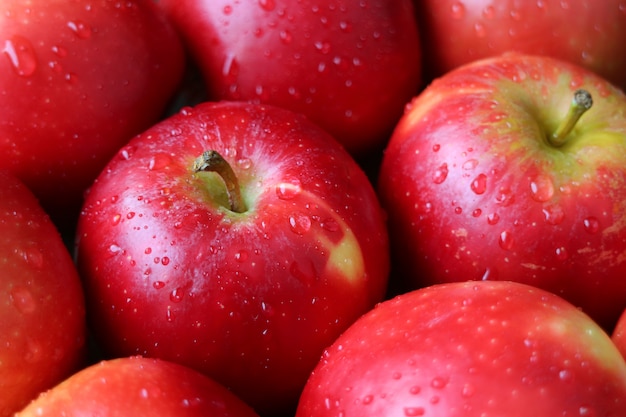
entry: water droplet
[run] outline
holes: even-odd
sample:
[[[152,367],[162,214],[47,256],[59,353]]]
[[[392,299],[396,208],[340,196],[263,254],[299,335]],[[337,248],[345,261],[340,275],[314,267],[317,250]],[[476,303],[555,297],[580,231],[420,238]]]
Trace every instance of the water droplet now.
[[[329,53],[331,49],[331,45],[329,42],[325,41],[316,41],[314,44],[315,49],[319,51],[323,54],[327,54]]]
[[[129,220],[134,218],[136,214],[136,213],[131,211],[127,213],[126,218],[129,219]]]
[[[455,214],[462,214],[463,210],[462,207],[456,206],[454,209]]]
[[[505,207],[510,206],[514,201],[514,196],[510,189],[506,188],[501,188],[495,199],[497,203]]]
[[[482,210],[480,208],[476,208],[474,211],[473,209],[472,216],[476,218],[476,217],[480,217],[481,213],[482,215]]]
[[[465,170],[471,170],[475,169],[479,162],[477,159],[470,159],[463,163],[462,168]]]
[[[339,22],[339,26],[341,30],[345,33],[351,33],[353,28],[352,22],[344,21],[343,20]]]
[[[338,222],[333,218],[326,218],[320,222],[320,227],[325,230],[329,232],[335,232],[339,230],[340,226]]]
[[[475,33],[478,38],[484,38],[486,35],[487,34],[485,26],[482,23],[478,22],[474,24],[474,29]]]
[[[473,396],[476,391],[475,387],[471,384],[467,383],[468,384],[465,384],[462,390],[462,396],[466,398],[469,398]]]
[[[278,198],[282,200],[290,200],[296,197],[300,193],[301,189],[301,184],[299,180],[295,179],[289,182],[285,183],[281,183],[276,186],[276,193]]]
[[[112,255],[116,255],[122,251],[121,247],[115,244],[111,244],[108,249],[108,250]]]
[[[170,258],[166,256],[165,256],[161,258],[161,263],[163,266],[167,266],[170,262]]]
[[[500,218],[500,216],[496,213],[492,213],[487,216],[487,221],[489,225],[494,225],[498,223]]]
[[[294,233],[300,234],[304,234],[310,230],[311,224],[311,218],[307,215],[303,213],[298,212],[293,214],[289,216],[288,220],[290,228]]]
[[[443,183],[446,179],[448,174],[448,167],[447,163],[443,163],[433,174],[432,179],[435,184],[439,184]]]
[[[170,300],[175,303],[178,303],[182,301],[184,296],[184,289],[180,287],[178,287],[173,290],[172,291],[169,296]]]
[[[500,247],[505,250],[511,250],[513,246],[514,243],[513,239],[512,234],[510,231],[506,230],[502,232],[501,233],[499,237],[499,242],[498,242]]]
[[[536,201],[541,202],[545,202],[549,200],[553,197],[555,189],[552,180],[549,176],[544,175],[540,175],[530,182],[530,186],[532,198]]]
[[[11,290],[10,294],[10,298],[13,304],[21,313],[26,314],[33,313],[36,309],[37,305],[33,296],[29,289],[21,286],[16,286]]]
[[[239,64],[234,53],[228,53],[225,58],[224,62],[222,66],[222,74],[226,79],[225,81],[230,84],[235,83],[239,74]]]
[[[91,37],[92,31],[91,27],[87,24],[81,21],[68,21],[67,26],[79,39],[87,39]]]
[[[564,220],[565,214],[563,210],[560,206],[556,205],[550,205],[552,206],[547,206],[542,209],[543,214],[545,219],[547,223],[552,225],[556,225],[560,224]]]
[[[368,405],[372,403],[374,399],[374,396],[369,394],[364,397],[363,396],[362,402],[364,405]]]
[[[292,33],[286,30],[281,30],[279,33],[279,37],[282,43],[286,44],[290,44],[293,38]]]
[[[583,220],[583,224],[584,228],[588,233],[593,234],[597,233],[600,229],[600,224],[597,218],[592,216],[590,216]]]
[[[239,168],[243,170],[247,170],[251,168],[252,164],[252,162],[250,158],[242,157],[237,160],[237,164]]]
[[[419,386],[411,386],[409,390],[409,393],[412,395],[416,395],[420,394],[421,390],[421,387]]]
[[[164,287],[165,286],[165,282],[161,281],[154,281],[152,285],[153,285],[153,288],[158,289],[160,289]]]
[[[443,389],[448,383],[448,378],[440,377],[435,377],[431,382],[431,387],[435,388],[436,389]]]
[[[569,256],[568,252],[566,248],[562,246],[561,246],[557,248],[556,247],[555,254],[558,260],[563,261],[567,260]]]
[[[248,251],[244,250],[239,250],[241,251],[236,252],[234,256],[234,259],[239,262],[244,262],[248,259],[249,255]]]
[[[452,3],[450,10],[453,19],[461,19],[466,16],[465,15],[466,11],[465,7],[463,3],[459,1]]]
[[[149,160],[148,167],[149,170],[160,170],[166,167],[171,164],[171,158],[169,155],[163,154],[156,154]]]
[[[261,8],[267,11],[271,11],[275,9],[275,0],[258,0],[258,3]]]
[[[433,152],[438,152],[440,150],[441,146],[440,144],[434,144],[432,148]]]
[[[121,220],[122,217],[121,214],[116,214],[112,217],[111,222],[111,224],[114,226],[119,224]]]
[[[225,5],[223,8],[223,14],[228,15],[230,15],[232,13],[233,9],[231,5]]]
[[[485,193],[485,192],[487,188],[487,177],[485,174],[481,173],[473,180],[470,186],[471,190],[475,193],[479,195]]]
[[[490,5],[487,5],[483,10],[482,14],[484,18],[489,19],[493,19],[495,16],[495,10],[494,6]]]
[[[408,417],[423,416],[425,413],[425,409],[422,407],[406,407],[402,410],[404,411],[404,415]]]
[[[2,51],[9,60],[16,73],[20,76],[27,77],[33,75],[38,66],[37,58],[33,46],[26,38],[16,35],[10,39],[6,40]]]
[[[152,249],[151,247],[147,247],[144,251],[145,254],[150,254],[152,253]]]

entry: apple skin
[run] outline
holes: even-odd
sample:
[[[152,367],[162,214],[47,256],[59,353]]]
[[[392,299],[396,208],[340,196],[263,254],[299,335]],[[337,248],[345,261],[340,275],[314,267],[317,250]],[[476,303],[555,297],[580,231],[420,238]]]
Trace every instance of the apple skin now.
[[[77,262],[85,284],[91,325],[106,355],[138,354],[168,359],[200,370],[231,389],[263,415],[294,406],[301,389],[324,348],[332,342],[347,326],[384,297],[389,271],[388,237],[383,215],[372,184],[339,142],[303,116],[277,107],[235,102],[219,102],[184,109],[133,139],[109,164],[88,192],[77,228]],[[215,173],[191,171],[195,159],[208,149],[221,153],[236,173],[248,210],[240,214],[229,210],[222,180]]]
[[[478,281],[435,285],[403,294],[382,303],[359,319],[329,347],[308,381],[302,394],[296,417],[357,416],[413,416],[463,417],[497,416],[518,417],[585,416],[618,416],[626,414],[626,363],[607,335],[593,320],[562,298],[538,288],[508,281]]]
[[[588,1],[584,0],[570,0],[566,2],[558,0],[527,1],[503,0],[485,1],[481,0],[415,0],[417,13],[424,42],[424,55],[430,57],[425,61],[425,70],[429,77],[437,77],[459,66],[478,59],[495,56],[508,51],[551,56],[588,68],[622,88],[626,88],[626,55],[623,50],[626,43],[626,8],[621,0]]]
[[[610,332],[626,304],[626,157],[626,98],[622,92],[586,69],[546,57],[509,53],[500,56],[474,62],[449,73],[434,82],[408,106],[385,151],[378,182],[380,200],[389,215],[391,246],[400,281],[410,289],[432,284],[460,280],[512,280],[534,285],[554,292],[581,308]],[[553,147],[546,140],[567,113],[574,89],[586,88],[594,98],[594,105],[578,122],[564,147]]]
[[[101,361],[78,372],[43,394],[18,413],[15,417],[69,416],[95,416],[126,417],[144,416],[165,417],[173,416],[198,417],[202,416],[221,417],[259,417],[252,409],[227,389],[204,375],[187,367],[166,361],[135,356]]]
[[[626,308],[618,320],[616,325],[612,332],[611,337],[613,341],[624,358],[626,359]]]
[[[276,105],[305,114],[329,132],[353,154],[367,154],[384,146],[405,105],[421,87],[421,45],[412,2],[408,0],[355,2],[351,0],[294,1],[288,0],[271,0],[234,2],[230,0],[163,0],[159,2],[178,29],[203,74],[211,100],[241,100]]]
[[[84,298],[79,277],[72,259],[57,230],[30,190],[14,176],[4,171],[0,171],[0,387],[0,416],[10,416],[42,391],[56,384],[83,365],[86,358],[86,324]]]
[[[119,2],[104,0],[35,0],[27,2],[7,0],[0,3],[0,39],[3,48],[0,54],[0,106],[4,109],[0,118],[0,168],[8,170],[25,182],[58,224],[73,226],[82,202],[82,194],[118,149],[130,139],[160,119],[183,74],[185,58],[182,43],[174,29],[153,1],[135,0]]]

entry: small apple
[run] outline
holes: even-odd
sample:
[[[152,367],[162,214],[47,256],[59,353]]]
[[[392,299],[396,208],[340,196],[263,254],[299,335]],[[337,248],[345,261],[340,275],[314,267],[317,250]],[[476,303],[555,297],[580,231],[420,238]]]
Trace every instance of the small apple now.
[[[384,297],[389,269],[387,229],[375,192],[364,172],[337,141],[303,116],[280,108],[240,102],[204,103],[182,110],[133,139],[107,166],[89,191],[79,220],[77,236],[77,262],[85,284],[91,325],[106,356],[138,354],[167,359],[198,369],[231,389],[263,415],[294,407],[301,389],[323,350],[351,323]]]
[[[295,417],[359,416],[364,417],[408,416],[471,417],[496,416],[518,417],[591,416],[626,416],[626,362],[604,331],[589,317],[572,305],[556,295],[534,287],[509,281],[478,281],[435,285],[403,294],[382,303],[359,319],[328,348],[304,388]]]
[[[459,280],[509,280],[522,282],[552,291],[581,308],[610,332],[626,304],[626,109],[626,96],[613,85],[586,69],[552,58],[513,53],[474,62],[451,72],[435,81],[409,105],[386,149],[380,171],[378,189],[381,200],[389,215],[392,250],[400,272],[405,271],[409,288]]]
[[[425,54],[429,59],[423,61],[429,77],[437,77],[459,66],[475,60],[497,55],[511,50],[554,57],[588,68],[622,88],[626,88],[626,54],[624,48],[626,41],[626,8],[622,0],[589,1],[585,0],[548,0],[534,1],[496,0],[489,1],[479,0],[415,0],[421,33],[424,38]]]
[[[140,416],[163,417],[179,416],[184,417],[259,417],[252,409],[227,389],[201,373],[180,365],[161,360],[138,357],[121,358],[100,362],[83,369],[43,394],[14,416],[17,417],[31,417],[56,416],[77,417],[90,416],[133,417]]]
[[[14,176],[4,171],[0,172],[0,417],[10,416],[39,394],[62,380],[81,366],[86,358],[86,331],[84,298],[79,277],[72,259],[57,230],[30,190]]]
[[[329,132],[352,153],[365,154],[384,146],[405,105],[418,90],[421,83],[421,46],[411,0],[380,1],[326,0],[264,0],[244,1],[218,0],[161,0],[160,3],[180,32],[203,75],[211,98],[217,100],[240,100],[277,105],[304,114]]]

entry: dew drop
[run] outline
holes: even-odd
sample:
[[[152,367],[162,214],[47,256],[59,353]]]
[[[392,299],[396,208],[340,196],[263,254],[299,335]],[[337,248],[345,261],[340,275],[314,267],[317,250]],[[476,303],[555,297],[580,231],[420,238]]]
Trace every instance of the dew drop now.
[[[448,174],[448,167],[447,163],[443,163],[432,175],[432,179],[435,184],[439,184],[443,183],[446,179]]]
[[[545,202],[549,200],[553,197],[555,189],[552,180],[549,176],[544,175],[540,175],[530,182],[530,186],[532,198],[536,201],[541,202]]]
[[[233,53],[229,53],[225,58],[224,62],[222,66],[222,74],[226,79],[225,81],[228,83],[235,83],[239,74],[239,64],[236,57]]]
[[[501,248],[505,250],[509,250],[512,249],[514,243],[512,235],[510,231],[506,230],[502,232],[501,232],[498,243]]]
[[[295,179],[287,183],[281,183],[276,186],[276,194],[279,199],[284,200],[290,200],[296,197],[300,193],[301,189],[301,184],[299,180]]]
[[[470,187],[471,189],[474,193],[479,195],[485,193],[485,192],[487,188],[487,177],[485,174],[481,173],[472,181]]]
[[[127,213],[126,218],[129,219],[129,220],[134,218],[136,213],[131,211]]]
[[[17,309],[19,311],[24,314],[28,314],[33,313],[36,309],[37,305],[33,296],[31,292],[26,287],[16,286],[11,290],[10,294],[10,298],[13,304]]]
[[[367,396],[363,397],[362,402],[364,405],[368,405],[372,403],[374,399],[374,396],[372,395],[365,395]]]
[[[455,19],[461,19],[465,17],[466,10],[464,5],[462,2],[458,1],[452,4],[450,9],[452,18]]]
[[[172,291],[169,296],[170,300],[175,303],[178,303],[182,301],[184,296],[184,289],[180,287],[175,288],[177,289],[172,290]]]
[[[542,209],[544,216],[545,220],[548,224],[555,225],[561,224],[564,219],[565,215],[563,210],[560,206],[556,205],[547,206]]]
[[[67,26],[79,39],[88,39],[92,36],[92,31],[91,27],[87,24],[81,21],[68,21]]]
[[[412,395],[416,395],[420,394],[421,390],[421,387],[419,386],[411,386],[409,390],[409,393]]]
[[[563,261],[567,260],[569,256],[568,252],[566,248],[562,246],[561,246],[557,248],[556,247],[555,254],[557,259],[561,261]]]
[[[152,285],[153,287],[154,288],[158,290],[158,289],[162,289],[165,285],[165,282],[161,281],[154,281]]]
[[[289,226],[292,232],[302,235],[309,231],[311,227],[311,218],[307,215],[303,213],[298,212],[291,215],[288,217]]]
[[[484,18],[489,19],[493,19],[495,16],[495,10],[494,6],[490,5],[487,5],[483,10],[482,14]]]
[[[275,9],[275,0],[258,0],[258,3],[260,7],[266,11],[271,11]]]
[[[462,392],[462,396],[465,398],[469,398],[473,396],[476,390],[474,386],[473,385],[468,383],[463,386]]]
[[[285,30],[281,30],[279,34],[279,37],[282,43],[286,44],[290,44],[293,38],[293,36],[290,31]]]
[[[119,224],[121,220],[121,214],[116,214],[112,217],[111,222],[111,224],[114,226]]]
[[[470,159],[463,163],[462,168],[465,170],[471,170],[475,169],[478,164],[479,163],[477,159]]]
[[[474,211],[473,209],[472,216],[476,218],[481,216],[482,212],[483,211],[479,208],[476,208]]]
[[[583,224],[584,228],[588,233],[593,234],[597,233],[600,229],[600,224],[597,218],[592,216],[590,216],[583,220]]]
[[[17,35],[6,41],[2,51],[9,60],[12,67],[18,76],[27,77],[33,75],[38,66],[37,58],[33,46],[26,38]]]
[[[234,259],[239,262],[244,262],[248,260],[249,255],[248,251],[244,250],[239,250],[241,251],[236,252],[234,256]]]
[[[441,146],[440,144],[434,144],[432,148],[433,152],[438,152],[440,150]]]
[[[448,383],[448,379],[447,378],[439,377],[435,377],[431,382],[431,387],[435,388],[436,389],[441,389],[445,388]]]
[[[498,223],[500,218],[500,216],[496,213],[492,213],[487,216],[487,221],[489,225],[494,225]]]
[[[161,263],[163,266],[167,266],[170,262],[170,258],[166,256],[165,256],[161,258]]]
[[[425,409],[422,407],[404,407],[403,412],[404,410],[404,415],[408,417],[423,416],[425,413]]]
[[[231,5],[225,5],[223,8],[223,14],[228,15],[232,14],[233,9]]]
[[[483,38],[486,36],[487,32],[484,25],[482,23],[478,22],[476,24],[475,22],[474,29],[475,33],[478,38]]]

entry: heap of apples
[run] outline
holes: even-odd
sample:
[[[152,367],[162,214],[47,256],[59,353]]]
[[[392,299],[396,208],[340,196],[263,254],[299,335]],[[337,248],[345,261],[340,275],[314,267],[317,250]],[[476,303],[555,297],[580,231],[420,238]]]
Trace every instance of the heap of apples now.
[[[464,416],[614,417],[626,415],[626,300],[626,14],[626,4],[618,0],[462,1],[440,0],[7,0],[0,2],[0,412],[0,416],[225,416],[237,417]]]

